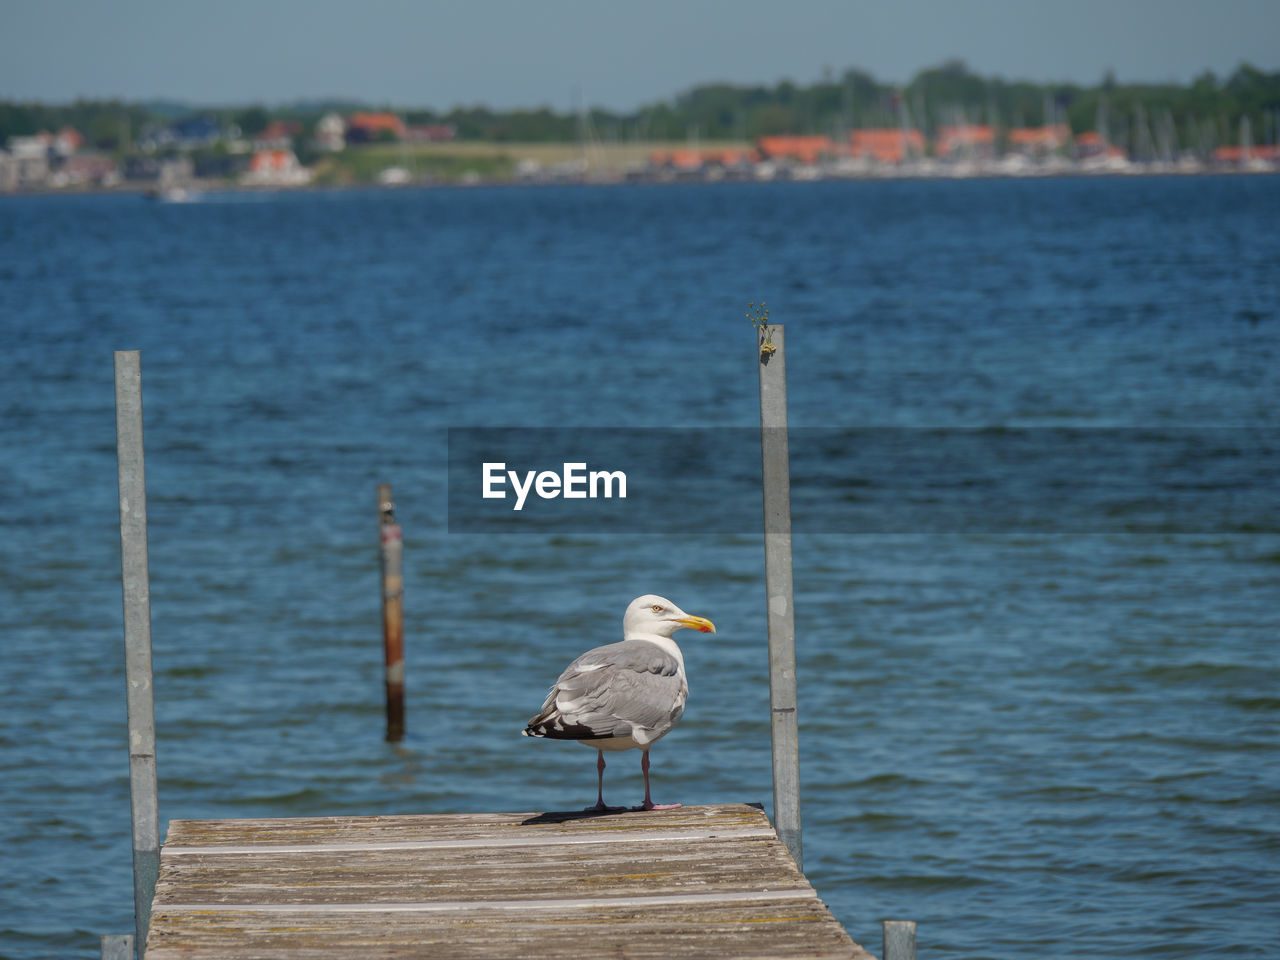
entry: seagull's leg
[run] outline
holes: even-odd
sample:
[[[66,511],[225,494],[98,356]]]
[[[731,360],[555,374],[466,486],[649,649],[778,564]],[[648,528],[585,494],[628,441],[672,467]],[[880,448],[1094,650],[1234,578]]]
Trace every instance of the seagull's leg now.
[[[597,809],[604,809],[605,805],[603,799],[603,776],[606,765],[602,750],[598,750],[598,759],[597,763],[598,777],[598,798],[596,806]]]
[[[606,766],[602,750],[598,750],[598,759],[597,763],[598,777],[598,797],[597,804],[592,807],[585,808],[586,811],[606,811],[610,812],[625,809],[618,807],[610,807],[606,805],[603,800],[603,775]]]
[[[643,804],[637,809],[646,810],[661,810],[678,808],[683,805],[679,803],[671,804],[657,804],[653,803],[650,796],[649,773],[650,765],[649,752],[646,748],[642,753],[641,767],[644,776],[645,794]]]

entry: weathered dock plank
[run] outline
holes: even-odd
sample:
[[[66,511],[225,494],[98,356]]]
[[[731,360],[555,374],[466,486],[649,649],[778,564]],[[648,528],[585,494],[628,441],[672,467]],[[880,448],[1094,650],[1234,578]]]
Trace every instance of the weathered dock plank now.
[[[578,908],[529,914],[346,914],[241,916],[221,913],[187,918],[188,931],[180,947],[167,946],[161,937],[147,957],[216,957],[232,960],[271,957],[323,960],[336,957],[380,958],[413,956],[471,958],[618,957],[675,960],[682,958],[846,958],[863,956],[815,898],[774,904],[708,904],[690,908],[657,906]]]
[[[618,815],[502,813],[351,817],[245,819],[193,821],[171,820],[164,845],[172,852],[177,848],[246,844],[255,846],[325,843],[380,843],[400,841],[480,841],[500,843],[541,839],[595,837],[639,832],[643,834],[749,830],[766,837],[776,835],[760,808],[746,804],[680,807],[672,810]]]
[[[751,805],[719,805],[601,816],[506,814],[172,822],[164,845],[147,952],[149,959],[263,957],[318,958],[406,956],[575,958],[602,956],[687,958],[775,957],[869,958],[834,919],[777,838],[761,810]]]

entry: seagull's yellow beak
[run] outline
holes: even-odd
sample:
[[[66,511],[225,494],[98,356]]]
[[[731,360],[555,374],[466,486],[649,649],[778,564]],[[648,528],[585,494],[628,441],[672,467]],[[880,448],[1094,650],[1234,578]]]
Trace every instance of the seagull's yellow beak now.
[[[676,621],[683,627],[694,629],[704,633],[716,633],[714,624],[710,620],[700,617],[690,616]]]

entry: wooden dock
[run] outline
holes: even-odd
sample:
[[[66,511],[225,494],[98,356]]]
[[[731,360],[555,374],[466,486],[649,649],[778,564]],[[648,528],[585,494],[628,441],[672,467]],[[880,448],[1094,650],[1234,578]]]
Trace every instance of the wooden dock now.
[[[264,958],[440,957],[461,958],[717,958],[835,958],[873,960],[841,927],[797,868],[758,805],[733,804],[614,814],[528,813],[182,821],[171,821],[161,857],[147,949],[148,960]]]

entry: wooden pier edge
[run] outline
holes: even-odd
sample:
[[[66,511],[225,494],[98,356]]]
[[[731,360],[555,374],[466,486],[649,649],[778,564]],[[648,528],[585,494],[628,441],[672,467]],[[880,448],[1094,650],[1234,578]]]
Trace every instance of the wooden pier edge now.
[[[845,932],[796,865],[758,805],[725,804],[607,815],[580,813],[511,813],[172,821],[163,847],[147,951],[148,960],[274,957],[322,958],[404,956],[406,952],[462,958],[582,958],[600,956],[639,958],[834,958],[874,960]]]

